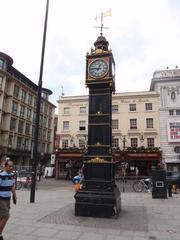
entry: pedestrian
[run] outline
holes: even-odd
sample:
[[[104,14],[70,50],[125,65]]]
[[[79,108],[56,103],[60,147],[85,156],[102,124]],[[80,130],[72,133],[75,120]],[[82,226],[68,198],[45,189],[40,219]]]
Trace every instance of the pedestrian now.
[[[137,177],[138,179],[139,174],[139,170],[137,166],[135,169],[136,178]]]
[[[3,229],[4,229],[9,218],[10,203],[11,195],[12,193],[13,199],[13,203],[16,204],[17,198],[16,196],[15,181],[13,174],[13,163],[10,159],[5,162],[4,171],[0,173],[0,240],[3,240],[3,236],[2,235]]]
[[[48,172],[48,168],[45,175],[45,178],[48,178],[49,170]]]
[[[66,167],[66,171],[67,171],[65,179],[67,180],[71,179],[72,175],[71,177],[72,169],[72,165],[71,160],[67,162],[65,166]]]

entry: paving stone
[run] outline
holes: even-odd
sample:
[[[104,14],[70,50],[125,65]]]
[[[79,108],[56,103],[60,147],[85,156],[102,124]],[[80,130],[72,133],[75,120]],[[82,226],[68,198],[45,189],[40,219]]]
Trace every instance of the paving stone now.
[[[150,193],[136,193],[129,191],[121,194],[122,200],[122,211],[118,219],[110,219],[78,217],[74,217],[74,193],[71,181],[56,181],[53,179],[43,180],[36,192],[35,203],[29,203],[30,195],[30,191],[17,191],[18,199],[17,205],[11,205],[10,218],[3,234],[5,240],[84,240],[169,240],[180,240],[180,194],[176,195],[171,198],[165,199],[153,199]]]
[[[84,233],[80,236],[79,240],[105,240],[106,239],[106,235],[104,234],[89,233]]]
[[[74,204],[68,204],[61,209],[46,216],[38,220],[41,222],[54,224],[75,225],[83,227],[100,228],[109,229],[126,230],[130,229],[133,231],[147,231],[148,229],[147,214],[146,209],[145,207],[133,206],[126,206],[121,212],[118,219],[101,218],[79,217],[75,217],[74,214]],[[137,215],[138,217],[138,222],[137,219]]]

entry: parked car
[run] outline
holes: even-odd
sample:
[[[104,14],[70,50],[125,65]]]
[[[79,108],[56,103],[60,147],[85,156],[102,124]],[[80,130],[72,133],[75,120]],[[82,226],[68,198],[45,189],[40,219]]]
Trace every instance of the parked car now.
[[[166,179],[168,184],[173,184],[171,185],[175,184],[179,189],[180,187],[180,172],[176,172],[168,171],[166,174]]]

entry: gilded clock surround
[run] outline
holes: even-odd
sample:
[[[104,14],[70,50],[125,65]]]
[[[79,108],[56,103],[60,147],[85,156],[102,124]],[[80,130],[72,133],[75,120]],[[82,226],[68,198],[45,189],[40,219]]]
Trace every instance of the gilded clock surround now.
[[[109,70],[109,64],[107,60],[102,58],[103,59],[99,58],[98,58],[94,60],[89,63],[88,70],[89,76],[95,78],[100,78],[105,77]]]

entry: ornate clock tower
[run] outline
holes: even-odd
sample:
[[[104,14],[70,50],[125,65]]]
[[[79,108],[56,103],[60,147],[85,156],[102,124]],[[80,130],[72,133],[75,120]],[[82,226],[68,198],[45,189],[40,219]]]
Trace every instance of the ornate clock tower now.
[[[88,140],[87,151],[84,157],[84,180],[82,189],[75,194],[75,215],[78,216],[107,217],[111,217],[115,215],[118,215],[121,209],[121,199],[119,190],[115,183],[115,165],[113,161],[112,150],[112,94],[115,90],[115,81],[114,77],[115,63],[113,58],[112,51],[107,48],[109,44],[105,37],[101,34],[94,43],[95,49],[92,49],[90,54],[88,53],[86,57],[86,85],[89,89],[89,104],[88,127]]]

